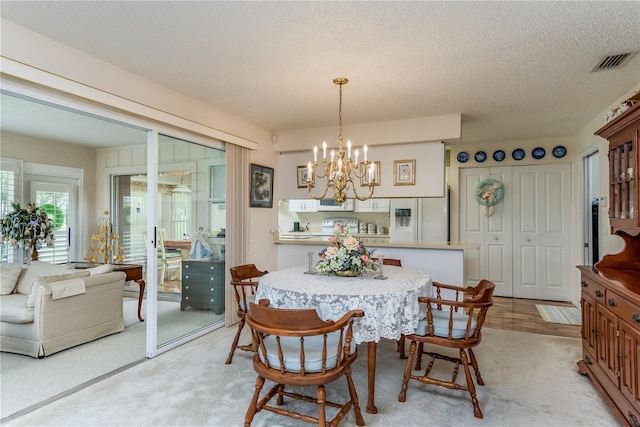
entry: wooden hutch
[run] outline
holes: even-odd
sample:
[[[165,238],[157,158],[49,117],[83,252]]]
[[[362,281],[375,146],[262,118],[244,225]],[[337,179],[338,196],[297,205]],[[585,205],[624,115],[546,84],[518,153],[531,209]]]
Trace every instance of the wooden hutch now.
[[[578,362],[579,372],[588,375],[623,425],[640,426],[640,220],[639,213],[640,189],[637,178],[640,162],[639,144],[640,134],[640,104],[636,96],[627,102],[630,108],[608,123],[595,133],[609,141],[609,217],[611,232],[624,239],[625,247],[620,253],[607,255],[593,267],[579,266],[581,273],[582,344],[583,350],[582,359]]]

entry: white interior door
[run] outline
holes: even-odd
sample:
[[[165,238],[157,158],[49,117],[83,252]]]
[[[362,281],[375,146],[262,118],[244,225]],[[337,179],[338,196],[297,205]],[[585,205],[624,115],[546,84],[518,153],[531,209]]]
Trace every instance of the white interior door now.
[[[53,247],[48,247],[44,246],[38,250],[39,260],[56,264],[65,263],[76,259],[80,259],[78,254],[73,251],[75,245],[72,244],[71,231],[77,229],[76,215],[77,209],[77,186],[72,184],[35,181],[30,181],[30,200],[34,200],[37,206],[54,206],[57,212],[63,212],[60,216],[56,215],[52,220],[58,220],[57,227],[53,232],[55,238]]]
[[[513,246],[514,252],[513,297],[562,301],[571,301],[571,249],[570,245],[571,231],[570,227],[571,213],[571,169],[569,164],[557,164],[540,166],[528,166],[513,168]]]
[[[474,286],[482,279],[488,279],[496,283],[495,296],[564,301],[571,301],[571,259],[570,250],[571,168],[569,164],[502,167],[461,169],[460,174],[460,241],[479,244],[478,251],[465,251],[465,277],[467,286]],[[492,216],[485,216],[482,208],[475,200],[477,183],[486,178],[493,178],[502,182],[505,190],[503,201],[495,206]]]
[[[494,282],[496,286],[494,294],[498,296],[513,297],[512,276],[512,224],[511,203],[502,202],[495,206],[492,216],[486,216],[482,206],[476,202],[476,186],[483,179],[492,178],[502,182],[505,187],[505,200],[510,192],[511,167],[497,167],[495,168],[484,168],[462,169],[460,173],[460,238],[462,242],[477,243],[480,249],[472,251],[465,251],[465,270],[466,286],[475,286],[482,279],[488,279]]]

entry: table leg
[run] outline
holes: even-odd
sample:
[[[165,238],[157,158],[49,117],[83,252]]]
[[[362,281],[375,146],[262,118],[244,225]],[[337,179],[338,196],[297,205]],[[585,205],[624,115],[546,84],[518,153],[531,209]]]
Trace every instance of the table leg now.
[[[138,283],[140,289],[138,301],[138,317],[141,322],[145,321],[144,320],[141,315],[141,310],[146,284],[144,280],[140,279],[135,281]]]
[[[376,414],[377,412],[377,408],[374,403],[375,397],[375,377],[377,350],[377,344],[374,340],[368,343],[368,399],[366,411],[369,413]]]

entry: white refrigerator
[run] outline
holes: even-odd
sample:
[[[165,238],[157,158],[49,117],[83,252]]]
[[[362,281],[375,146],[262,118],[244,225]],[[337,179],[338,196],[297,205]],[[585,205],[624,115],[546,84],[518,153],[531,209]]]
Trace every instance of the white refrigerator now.
[[[450,240],[449,209],[449,198],[447,191],[447,196],[439,198],[407,198],[391,199],[390,206],[390,224],[389,229],[390,239],[398,241],[410,241],[447,242]]]

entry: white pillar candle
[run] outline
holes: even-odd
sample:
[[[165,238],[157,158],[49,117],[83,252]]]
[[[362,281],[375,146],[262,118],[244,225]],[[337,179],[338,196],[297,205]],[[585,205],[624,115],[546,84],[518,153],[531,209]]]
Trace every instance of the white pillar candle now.
[[[335,150],[331,150],[331,157],[330,161],[333,163],[334,162]]]
[[[314,146],[313,152],[314,154],[314,163],[317,163],[317,153],[318,151],[317,146]]]
[[[367,154],[368,148],[366,144],[363,146],[364,158],[364,162],[367,162]]]
[[[311,162],[308,162],[307,169],[308,167],[307,181],[309,181],[310,182],[312,178],[312,174],[313,170]]]
[[[359,167],[357,166],[358,164],[359,150],[357,149],[356,149],[354,154],[354,158],[356,167]]]
[[[351,142],[349,139],[347,142],[347,157],[348,159],[351,158]]]
[[[323,160],[326,160],[326,154],[327,146],[326,141],[323,141],[322,148],[323,146]]]

